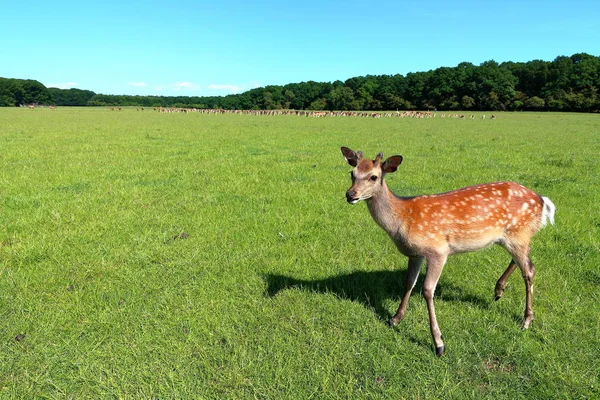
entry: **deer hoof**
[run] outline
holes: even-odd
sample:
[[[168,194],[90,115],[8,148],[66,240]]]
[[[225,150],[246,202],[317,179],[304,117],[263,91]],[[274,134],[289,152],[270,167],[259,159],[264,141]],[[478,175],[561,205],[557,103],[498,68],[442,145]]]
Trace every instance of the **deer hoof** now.
[[[443,355],[444,351],[444,346],[441,346],[436,348],[436,355],[437,357],[441,357]]]
[[[497,284],[495,288],[495,299],[496,301],[500,299],[502,297],[504,290],[504,286],[502,285]]]
[[[532,319],[524,319],[521,325],[521,329],[523,330],[527,330],[530,326],[532,321]]]

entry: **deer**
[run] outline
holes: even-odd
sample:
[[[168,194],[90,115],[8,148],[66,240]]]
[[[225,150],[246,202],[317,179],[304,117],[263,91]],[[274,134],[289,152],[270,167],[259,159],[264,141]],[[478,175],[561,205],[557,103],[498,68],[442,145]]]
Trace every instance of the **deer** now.
[[[393,327],[404,319],[411,293],[417,281],[423,262],[426,261],[426,271],[422,291],[428,310],[431,334],[436,355],[440,358],[444,353],[444,341],[437,321],[433,299],[435,290],[448,257],[453,254],[477,251],[493,244],[501,245],[513,258],[495,285],[495,301],[502,297],[508,279],[517,267],[521,270],[526,289],[525,310],[521,326],[523,330],[528,329],[533,321],[533,283],[535,267],[530,257],[530,245],[533,235],[549,222],[553,225],[556,208],[551,200],[515,182],[499,182],[480,184],[438,194],[402,197],[395,194],[387,187],[385,176],[396,171],[403,160],[402,155],[392,155],[383,162],[383,153],[379,152],[374,160],[364,158],[361,151],[356,152],[346,147],[340,148],[347,163],[352,167],[351,176],[352,184],[345,194],[348,203],[355,204],[364,199],[373,219],[390,237],[401,254],[409,258],[405,284],[405,290],[396,313],[388,323]]]

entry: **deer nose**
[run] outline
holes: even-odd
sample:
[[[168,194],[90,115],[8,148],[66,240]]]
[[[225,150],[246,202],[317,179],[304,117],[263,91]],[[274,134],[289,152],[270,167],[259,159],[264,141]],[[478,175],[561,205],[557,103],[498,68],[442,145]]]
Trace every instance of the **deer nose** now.
[[[358,201],[355,190],[349,189],[346,193],[346,198],[349,203],[354,203]]]

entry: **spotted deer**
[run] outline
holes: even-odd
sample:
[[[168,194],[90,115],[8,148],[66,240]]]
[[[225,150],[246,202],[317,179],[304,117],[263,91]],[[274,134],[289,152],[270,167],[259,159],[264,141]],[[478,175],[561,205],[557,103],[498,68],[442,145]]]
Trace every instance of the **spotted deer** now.
[[[554,224],[555,207],[552,201],[517,183],[511,182],[500,182],[476,185],[440,194],[403,197],[395,195],[388,187],[385,180],[386,174],[395,172],[404,158],[395,154],[383,161],[383,153],[379,153],[375,160],[365,159],[361,153],[342,146],[341,151],[348,164],[354,168],[351,172],[352,186],[346,191],[346,198],[350,205],[365,200],[370,213],[375,221],[391,238],[400,252],[408,258],[408,270],[406,275],[405,290],[398,309],[390,322],[394,327],[404,318],[411,292],[415,285],[422,263],[426,259],[426,274],[422,289],[429,315],[430,328],[436,355],[441,356],[444,351],[444,344],[436,317],[433,300],[435,289],[448,256],[456,253],[476,251],[492,244],[498,244],[506,249],[512,257],[508,267],[498,280],[495,287],[495,300],[502,296],[508,278],[518,266],[521,270],[526,290],[526,306],[521,328],[526,330],[533,321],[532,297],[535,268],[529,256],[532,236],[548,222]]]

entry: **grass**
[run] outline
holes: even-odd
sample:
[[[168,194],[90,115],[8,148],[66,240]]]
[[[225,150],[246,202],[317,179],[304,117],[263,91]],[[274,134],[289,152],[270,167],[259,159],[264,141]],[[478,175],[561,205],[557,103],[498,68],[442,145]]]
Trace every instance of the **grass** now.
[[[496,120],[322,118],[227,115],[165,114],[127,109],[116,113],[103,108],[0,109],[0,398],[336,398],[541,398],[590,399],[600,397],[600,320],[598,311],[600,280],[600,160],[599,115],[535,113],[500,114]],[[557,206],[556,225],[544,228],[534,239],[532,257],[537,267],[534,301],[536,319],[528,332],[518,329],[524,306],[524,287],[518,272],[512,277],[501,301],[492,302],[495,282],[508,263],[508,255],[498,247],[450,258],[436,292],[436,310],[448,353],[438,360],[432,350],[426,307],[417,286],[404,321],[394,330],[385,324],[399,303],[406,261],[371,219],[365,205],[349,206],[344,199],[350,172],[338,148],[343,145],[366,151],[366,156],[402,154],[405,160],[398,172],[388,177],[388,184],[397,194],[410,195],[445,191],[470,184],[499,180],[515,180],[551,198]]]

